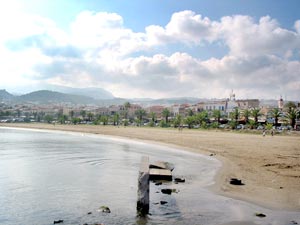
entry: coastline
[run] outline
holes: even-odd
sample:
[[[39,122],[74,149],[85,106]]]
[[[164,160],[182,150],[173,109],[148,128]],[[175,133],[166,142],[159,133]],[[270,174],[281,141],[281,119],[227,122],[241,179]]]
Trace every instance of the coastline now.
[[[83,125],[57,125],[37,123],[31,124],[0,124],[0,127],[11,127],[39,129],[69,131],[114,136],[176,147],[176,148],[205,155],[209,155],[218,159],[223,163],[222,167],[215,178],[215,184],[210,188],[221,195],[243,200],[273,209],[284,210],[300,211],[300,135],[292,136],[274,136],[268,135],[262,138],[262,135],[230,132],[216,131],[191,130],[185,129],[181,132],[175,129],[150,128],[146,127],[119,127],[105,126]],[[236,178],[241,179],[245,186],[234,186],[229,184],[230,178]]]

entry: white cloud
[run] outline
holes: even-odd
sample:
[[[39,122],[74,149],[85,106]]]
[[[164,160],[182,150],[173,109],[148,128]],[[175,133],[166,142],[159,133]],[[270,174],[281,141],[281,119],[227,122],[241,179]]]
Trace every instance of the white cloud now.
[[[257,25],[250,16],[235,16],[233,17],[225,17],[221,19],[220,27],[224,36],[225,41],[230,49],[230,53],[234,55],[247,55],[278,54],[280,55],[291,49],[299,49],[300,43],[300,37],[298,33],[281,28],[276,21],[268,16],[261,18]]]
[[[243,97],[273,97],[283,93],[295,99],[299,98],[300,69],[299,62],[300,43],[299,20],[295,22],[295,28],[297,32],[280,27],[277,21],[267,16],[262,18],[256,23],[252,17],[239,15],[222,17],[218,22],[189,11],[185,11],[174,13],[166,25],[153,25],[146,27],[144,33],[137,33],[126,27],[122,17],[114,13],[84,11],[79,14],[70,26],[70,31],[60,30],[53,21],[38,16],[19,14],[8,27],[4,21],[0,22],[0,58],[2,62],[1,74],[10,74],[1,83],[13,85],[18,80],[22,82],[36,80],[71,86],[102,86],[120,97],[159,97],[184,96],[207,97],[228,97],[223,94],[233,88]],[[224,43],[229,50],[222,58],[211,58],[204,61],[197,58],[187,51],[178,52],[176,44],[187,45],[189,50],[195,46],[199,48],[204,45],[209,45],[213,42]],[[161,53],[159,49],[165,49],[168,54]]]
[[[295,20],[294,27],[298,34],[300,34],[300,20],[297,20],[296,22]]]
[[[217,30],[217,23],[213,22],[207,17],[202,18],[202,15],[197,15],[192,11],[186,11],[178,12],[173,14],[169,23],[165,27],[165,28],[155,25],[150,26],[146,28],[146,33],[150,44],[163,44],[175,42],[182,42],[188,45],[195,44],[199,44],[204,41],[212,42],[212,41],[216,40],[218,31]]]

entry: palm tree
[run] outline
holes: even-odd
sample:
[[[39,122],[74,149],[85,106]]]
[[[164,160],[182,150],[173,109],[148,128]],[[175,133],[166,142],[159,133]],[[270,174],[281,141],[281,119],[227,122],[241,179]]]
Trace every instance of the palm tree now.
[[[230,115],[231,119],[236,122],[238,121],[240,113],[239,109],[237,107],[233,109],[235,110],[231,112]]]
[[[207,111],[203,111],[195,115],[195,123],[201,125],[202,125],[204,121],[206,123],[208,120],[208,113]]]
[[[292,110],[291,109],[295,108],[294,109],[296,108],[296,104],[293,102],[290,101],[288,102],[283,106],[287,109],[288,112]]]
[[[94,114],[91,112],[89,112],[87,113],[88,121],[92,121],[94,117]]]
[[[185,118],[184,121],[188,126],[189,129],[191,129],[193,124],[195,123],[195,117],[193,116],[189,116]]]
[[[58,118],[58,121],[62,124],[66,124],[64,123],[68,120],[68,116],[64,114]]]
[[[151,121],[154,123],[156,120],[156,113],[155,112],[151,112],[150,115]]]
[[[194,114],[193,110],[190,108],[187,110],[187,115],[189,116],[193,116]]]
[[[274,108],[271,112],[271,116],[274,118],[274,122],[275,124],[273,125],[277,126],[278,124],[278,120],[281,115],[281,113],[279,109],[278,108]]]
[[[252,113],[247,109],[245,109],[242,114],[243,114],[245,120],[245,124],[248,124],[250,115]]]
[[[124,105],[125,110],[124,115],[124,119],[127,119],[128,115],[128,110],[131,106],[132,105],[128,102],[125,102]]]
[[[258,117],[261,115],[260,110],[261,109],[255,108],[253,110],[252,108],[251,114],[254,118],[255,123],[256,125],[258,121]]]
[[[72,109],[69,113],[69,115],[71,119],[72,120],[74,116],[74,111]]]
[[[113,117],[113,124],[114,126],[119,125],[119,117],[120,117],[118,113],[116,113]]]
[[[146,114],[146,111],[143,109],[139,109],[135,111],[135,113],[137,117],[140,124],[141,126],[143,119],[143,118]]]
[[[86,111],[85,110],[81,110],[80,113],[80,114],[82,117],[84,121],[86,115]]]
[[[219,110],[214,110],[213,112],[213,116],[215,119],[216,120],[217,120],[218,125],[220,123],[221,115],[221,111]]]
[[[45,115],[44,119],[47,123],[51,123],[53,120],[54,119],[53,116],[46,114],[48,115]]]
[[[290,125],[292,126],[292,130],[294,128],[296,121],[296,120],[298,113],[296,109],[295,108],[291,108],[290,110],[286,115],[286,116],[290,121]]]
[[[182,122],[182,117],[179,113],[177,116],[176,114],[176,117],[174,121],[174,127],[177,128],[175,127],[180,127]]]
[[[130,102],[125,102],[124,104],[125,110],[128,110],[130,107],[131,106]]]
[[[169,112],[168,108],[165,108],[162,113],[162,114],[165,119],[166,124],[168,124],[169,120],[168,122],[168,118],[170,115],[170,110]]]
[[[101,122],[104,124],[102,125],[107,125],[109,119],[108,116],[104,116],[106,115],[102,116],[101,117]]]

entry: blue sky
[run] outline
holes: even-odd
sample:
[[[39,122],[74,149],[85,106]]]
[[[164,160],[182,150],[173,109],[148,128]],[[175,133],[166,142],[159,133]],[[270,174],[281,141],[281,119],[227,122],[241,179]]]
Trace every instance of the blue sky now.
[[[24,87],[43,87],[48,84],[62,85],[73,87],[102,87],[117,97],[131,98],[136,97],[151,97],[156,98],[189,96],[194,97],[227,98],[232,88],[236,93],[238,98],[278,98],[282,95],[294,100],[300,100],[300,12],[299,14],[300,2],[296,0],[281,1],[277,0],[212,0],[208,1],[190,0],[180,1],[160,0],[134,1],[114,0],[107,1],[85,0],[11,0],[1,7],[0,12],[1,18],[0,57],[3,63],[0,68],[1,78],[0,88],[21,92]]]

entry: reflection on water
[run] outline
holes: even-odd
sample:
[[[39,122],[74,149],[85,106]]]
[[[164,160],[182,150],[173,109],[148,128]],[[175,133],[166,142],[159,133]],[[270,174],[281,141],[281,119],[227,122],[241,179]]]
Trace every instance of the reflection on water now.
[[[0,224],[53,224],[54,220],[64,219],[64,224],[92,224],[96,223],[111,224],[234,224],[288,224],[292,221],[300,221],[300,216],[295,212],[273,211],[240,201],[216,195],[207,190],[207,186],[213,183],[213,177],[216,171],[220,167],[220,163],[212,158],[163,147],[147,144],[93,135],[84,135],[76,133],[25,130],[19,129],[8,129],[0,128]],[[142,155],[149,155],[151,161],[160,160],[168,161],[175,164],[174,175],[186,177],[186,183],[175,184],[171,182],[158,186],[151,183],[150,190],[150,215],[145,218],[136,218],[137,179],[139,164]],[[178,193],[164,195],[159,191],[163,188],[169,188],[176,189]],[[112,209],[110,214],[101,213],[98,208],[104,205]],[[254,216],[255,212],[262,212],[268,216],[262,219]],[[168,203],[161,205],[161,200]]]

